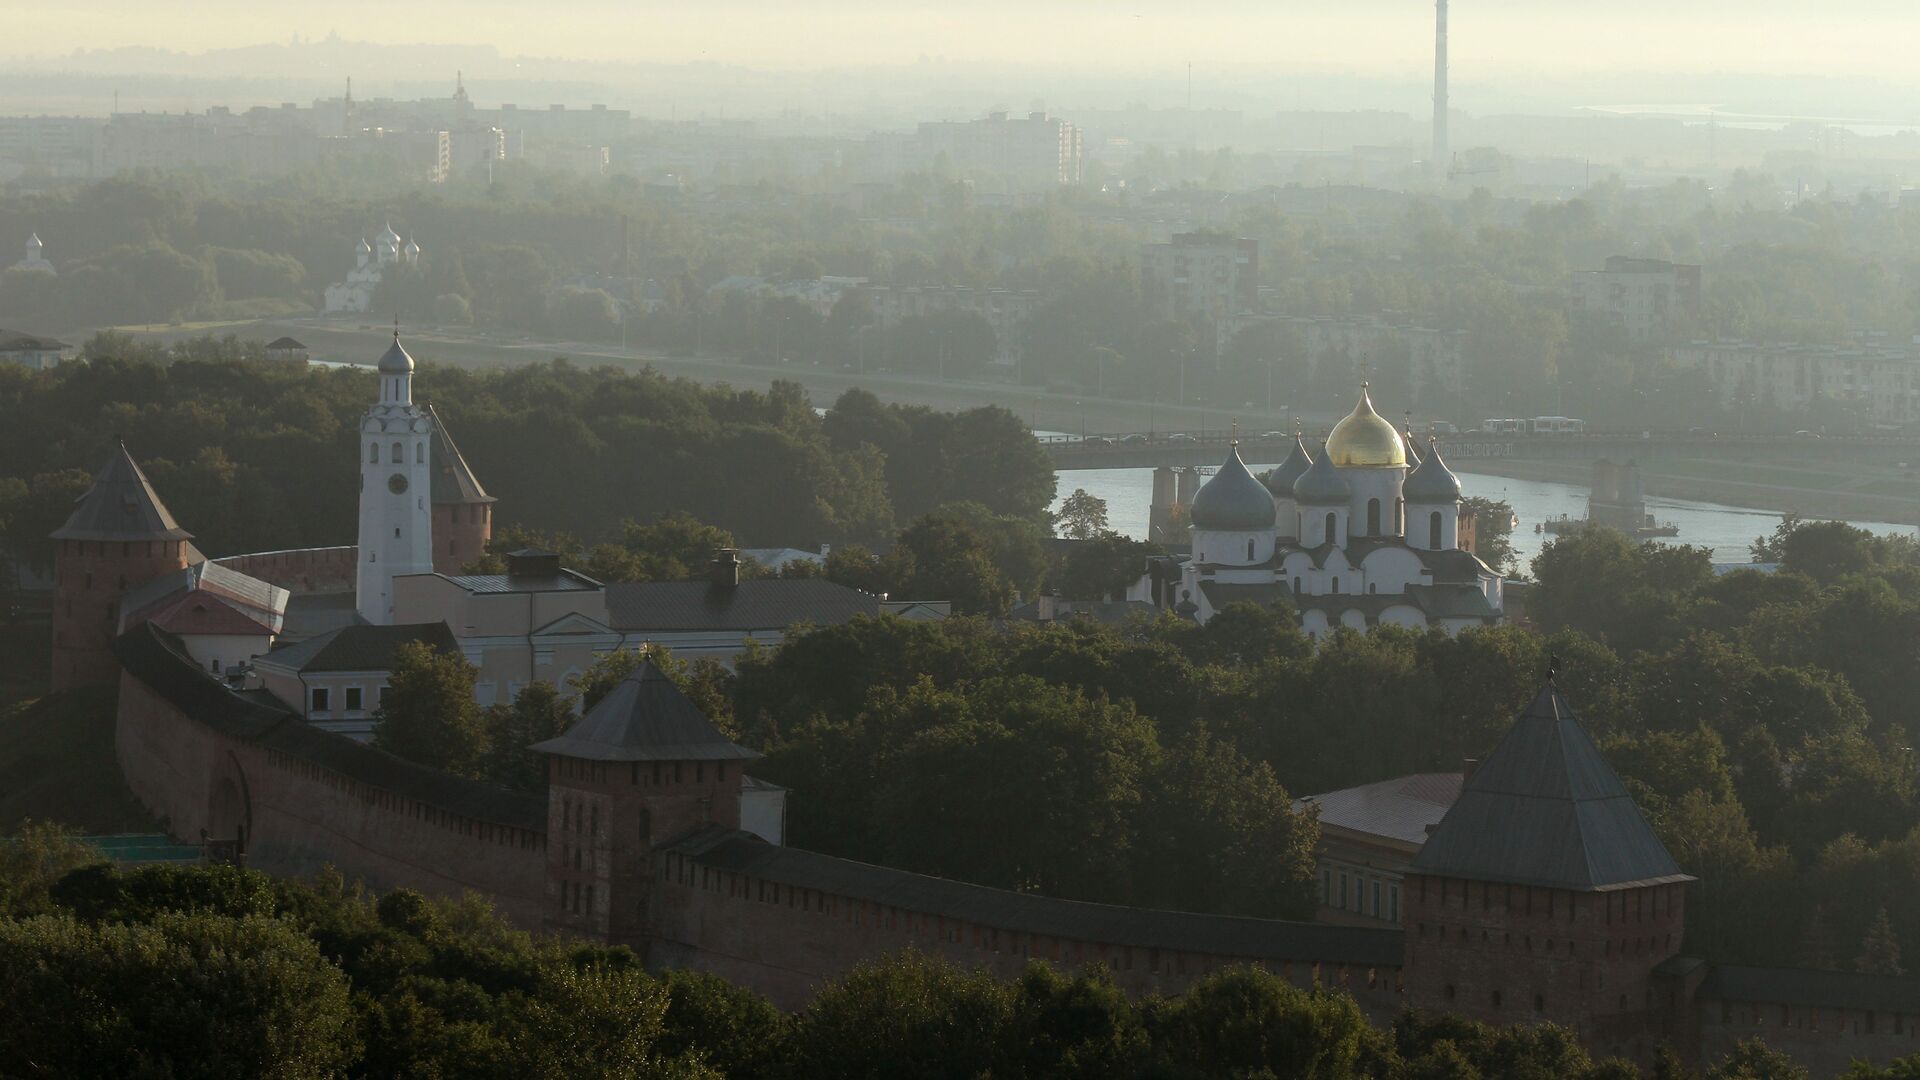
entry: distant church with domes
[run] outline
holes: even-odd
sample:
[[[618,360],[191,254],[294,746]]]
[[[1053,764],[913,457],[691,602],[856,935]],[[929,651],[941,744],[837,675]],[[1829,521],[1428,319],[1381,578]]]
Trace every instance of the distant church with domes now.
[[[1191,555],[1171,584],[1173,609],[1202,623],[1227,605],[1244,601],[1268,607],[1284,601],[1299,613],[1302,628],[1316,639],[1343,625],[1361,631],[1377,625],[1458,630],[1499,623],[1503,614],[1502,577],[1460,544],[1461,486],[1431,440],[1423,456],[1408,435],[1376,413],[1363,383],[1357,407],[1334,427],[1316,457],[1297,435],[1289,458],[1261,478],[1248,471],[1236,444],[1217,473],[1199,488],[1190,505]]]

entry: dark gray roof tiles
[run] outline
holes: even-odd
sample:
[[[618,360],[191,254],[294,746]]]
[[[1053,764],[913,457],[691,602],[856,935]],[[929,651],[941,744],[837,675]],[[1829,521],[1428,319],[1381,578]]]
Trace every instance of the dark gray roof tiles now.
[[[590,591],[602,588],[601,583],[575,571],[562,569],[559,574],[550,576],[513,576],[506,574],[466,575],[438,575],[473,594],[500,594],[534,592],[577,591]]]
[[[1440,505],[1454,503],[1461,498],[1462,488],[1458,477],[1447,467],[1435,444],[1430,443],[1427,455],[1403,482],[1403,497],[1409,505]]]
[[[442,652],[456,654],[461,652],[458,642],[445,622],[387,625],[360,624],[337,629],[266,654],[258,660],[304,673],[391,670],[395,655],[402,645],[421,641]]]
[[[734,585],[722,585],[703,580],[611,584],[605,588],[610,627],[627,632],[660,633],[683,631],[746,632],[780,630],[803,621],[822,626],[837,625],[861,615],[878,615],[881,606],[878,597],[820,578],[746,580]]]
[[[645,661],[561,736],[532,745],[529,749],[553,755],[597,761],[669,761],[750,760],[761,755],[728,740],[684,693],[650,660]]]
[[[1458,797],[1462,786],[1463,773],[1418,773],[1416,774],[1302,798],[1298,804],[1318,807],[1320,823],[1418,846],[1426,841],[1429,827],[1437,824]]]
[[[1061,939],[1261,961],[1317,962],[1363,968],[1397,969],[1402,964],[1403,934],[1396,930],[1154,910],[1065,900],[992,888],[877,866],[767,843],[747,833],[710,828],[691,834],[665,848],[705,866],[853,899],[994,928]]]
[[[1323,443],[1322,451],[1294,484],[1294,494],[1298,503],[1305,505],[1343,505],[1351,496],[1351,487],[1334,464]]]
[[[1580,726],[1557,689],[1549,684],[1517,719],[1512,728],[1464,786],[1460,796],[1411,865],[1412,872],[1454,878],[1590,892],[1693,880],[1674,861],[1612,770]]]
[[[1290,499],[1294,498],[1294,486],[1298,479],[1311,466],[1313,459],[1301,438],[1296,434],[1290,454],[1281,464],[1268,472],[1262,478],[1262,482],[1275,497]]]
[[[76,503],[73,512],[63,526],[50,535],[56,539],[116,541],[163,540],[185,540],[193,535],[178,525],[124,445],[118,443],[107,462],[96,475],[92,486]]]
[[[1912,1016],[1920,1013],[1920,979],[1839,971],[1723,966],[1716,965],[1707,975],[1698,992],[1699,999],[1762,1004],[1807,1005],[1821,1008],[1900,1013]]]

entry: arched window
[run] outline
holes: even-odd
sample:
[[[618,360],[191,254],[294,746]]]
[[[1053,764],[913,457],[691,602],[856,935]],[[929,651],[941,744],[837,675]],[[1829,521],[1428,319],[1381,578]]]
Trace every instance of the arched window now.
[[[404,463],[404,456],[403,445],[399,442],[395,442],[392,447],[392,461],[396,464]]]
[[[1395,535],[1404,535],[1405,525],[1404,499],[1396,497],[1394,504],[1394,523],[1393,527]]]
[[[1255,541],[1250,537],[1247,542],[1247,561],[1252,562],[1255,556]]]
[[[1337,530],[1337,516],[1335,512],[1329,511],[1325,518],[1325,530],[1324,543],[1338,543]]]
[[[1442,545],[1442,514],[1438,510],[1430,512],[1429,523],[1429,548],[1438,551]]]
[[[1295,576],[1292,583],[1294,594],[1299,595],[1302,591],[1302,578]]]
[[[1369,499],[1367,506],[1367,536],[1379,536],[1381,532],[1381,506],[1379,498]]]
[[[1338,576],[1334,576],[1331,580],[1331,591],[1337,594],[1340,590],[1340,580]]]
[[[425,463],[425,456],[424,443],[423,441],[416,444],[416,463]]]
[[[369,463],[378,464],[380,459],[378,443],[370,443],[369,456]]]

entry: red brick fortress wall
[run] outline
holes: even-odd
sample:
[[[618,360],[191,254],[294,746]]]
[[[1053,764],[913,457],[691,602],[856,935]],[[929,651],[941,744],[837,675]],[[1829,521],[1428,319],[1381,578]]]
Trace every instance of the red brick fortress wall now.
[[[211,560],[216,564],[286,589],[294,595],[332,594],[356,591],[357,545],[344,546],[288,550],[234,555]]]
[[[54,635],[51,689],[59,690],[77,686],[112,682],[118,669],[110,648],[117,631],[121,601],[129,590],[186,566],[186,543],[181,540],[112,541],[63,539],[56,541],[55,590],[52,618]]]

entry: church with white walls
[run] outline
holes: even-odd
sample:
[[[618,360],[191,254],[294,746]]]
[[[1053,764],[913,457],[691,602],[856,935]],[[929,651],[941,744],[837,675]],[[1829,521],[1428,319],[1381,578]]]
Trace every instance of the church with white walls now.
[[[1199,489],[1190,506],[1191,554],[1173,585],[1174,610],[1204,623],[1229,603],[1288,604],[1299,613],[1302,628],[1316,639],[1343,625],[1361,631],[1379,624],[1449,631],[1498,623],[1503,616],[1502,577],[1460,545],[1461,486],[1431,440],[1423,456],[1409,437],[1375,412],[1364,384],[1357,407],[1334,427],[1316,456],[1298,436],[1288,459],[1261,478],[1251,474],[1234,446],[1220,470]]]
[[[325,289],[324,310],[328,313],[365,313],[371,310],[374,298],[386,270],[392,266],[417,264],[422,248],[413,240],[403,240],[388,223],[373,243],[369,243],[363,236],[356,247],[356,266],[347,273],[345,281],[329,284]]]

